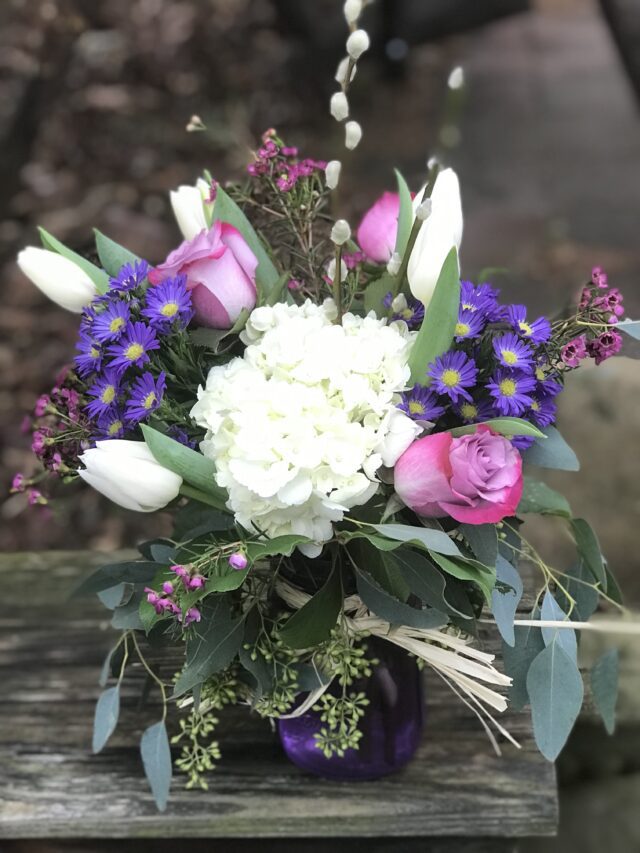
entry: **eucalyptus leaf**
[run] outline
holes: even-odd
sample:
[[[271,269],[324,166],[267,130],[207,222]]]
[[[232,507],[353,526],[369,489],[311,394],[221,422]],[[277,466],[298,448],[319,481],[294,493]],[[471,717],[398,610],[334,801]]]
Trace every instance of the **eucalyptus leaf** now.
[[[505,671],[512,679],[512,684],[509,690],[509,700],[511,708],[517,712],[530,702],[526,684],[527,675],[532,662],[545,647],[540,628],[528,626],[515,626],[515,644],[511,646],[503,641],[503,658]]]
[[[522,497],[517,510],[518,514],[543,514],[561,516],[567,518],[572,518],[571,507],[565,497],[542,482],[533,479],[525,476]]]
[[[395,598],[385,591],[368,573],[358,569],[356,573],[357,588],[361,599],[371,612],[394,625],[405,625],[416,628],[429,629],[439,628],[448,623],[447,615],[430,607],[421,609],[415,608]]]
[[[525,462],[540,467],[571,471],[578,471],[580,466],[577,456],[561,435],[557,428],[551,426],[542,430],[547,439],[537,439],[531,447],[523,452],[522,457]]]
[[[158,564],[151,561],[127,561],[115,564],[108,564],[100,567],[82,582],[78,586],[72,593],[72,597],[88,594],[94,594],[111,588],[120,583],[146,584],[152,581],[158,570]]]
[[[479,586],[483,594],[488,605],[491,605],[492,595],[495,584],[496,574],[495,569],[489,570],[485,567],[481,567],[480,564],[467,562],[462,559],[451,558],[435,552],[431,551],[431,557],[441,569],[452,576],[464,581],[471,581]]]
[[[117,725],[120,709],[120,697],[119,686],[114,686],[103,691],[100,695],[96,704],[93,729],[92,748],[94,753],[99,753],[104,747],[113,733]]]
[[[446,257],[437,282],[433,296],[425,312],[425,317],[413,345],[409,358],[412,383],[429,384],[427,373],[429,365],[449,348],[453,339],[458,318],[460,301],[460,277],[457,251],[455,245]]]
[[[556,593],[556,598],[564,611],[569,614],[573,621],[588,621],[597,608],[599,601],[600,595],[591,572],[586,567],[583,560],[579,559],[575,564],[568,569],[562,580],[563,586],[574,601],[569,601],[562,590],[558,589]]]
[[[577,549],[580,555],[593,576],[601,585],[605,593],[607,589],[607,578],[601,550],[596,534],[586,520],[578,518],[571,521],[571,525]]]
[[[115,586],[109,588],[98,592],[98,597],[104,606],[109,610],[113,610],[121,604],[123,599],[126,586],[124,583],[120,583]]]
[[[144,627],[139,614],[140,603],[141,599],[139,595],[134,595],[127,603],[115,608],[111,622],[112,627],[122,630],[142,630]]]
[[[492,602],[491,607],[499,631],[505,643],[512,647],[515,646],[515,630],[514,621],[517,609],[523,594],[523,582],[517,569],[503,557],[498,555],[496,565],[496,585],[492,593]]]
[[[285,534],[271,539],[249,542],[246,546],[247,556],[252,563],[269,556],[281,555],[290,556],[298,545],[310,542],[309,538],[305,536],[297,534]]]
[[[575,629],[565,628],[542,627],[542,634],[545,645],[548,646],[554,642],[561,646],[567,654],[572,660],[577,661],[577,639]],[[541,610],[541,620],[567,622],[567,624],[572,624],[570,618],[562,609],[550,591],[548,589],[543,599]]]
[[[635,321],[627,319],[617,323],[616,329],[622,331],[636,340],[640,340],[640,321]]]
[[[527,678],[527,689],[531,705],[534,736],[538,747],[543,755],[550,761],[555,761],[566,742],[581,709],[584,692],[583,682],[576,663],[566,652],[558,642],[554,641],[538,654],[530,666]]]
[[[370,526],[385,538],[402,542],[414,542],[438,553],[454,556],[462,556],[461,552],[453,541],[444,531],[428,528],[397,524],[375,524]]]
[[[144,731],[141,739],[140,748],[145,773],[158,809],[161,813],[166,809],[172,777],[172,764],[169,740],[164,720],[150,726]]]
[[[38,227],[39,234],[44,248],[57,253],[76,264],[91,280],[94,284],[98,293],[102,294],[106,293],[109,287],[109,277],[106,272],[95,265],[82,256],[67,247],[42,227]]]
[[[603,720],[606,730],[610,735],[614,733],[615,727],[615,711],[617,702],[619,673],[619,654],[617,649],[612,649],[601,656],[591,669],[590,679],[592,694],[595,706]]]
[[[473,524],[460,524],[459,531],[467,541],[473,553],[480,563],[489,567],[495,567],[498,554],[498,540],[497,531],[495,525],[491,524],[471,525]]]
[[[411,193],[406,181],[398,169],[394,170],[397,182],[399,199],[399,208],[397,232],[396,236],[395,251],[402,257],[406,250],[414,219],[412,203]]]
[[[505,417],[493,419],[477,424],[470,424],[454,428],[448,431],[454,437],[458,437],[470,434],[475,434],[479,426],[486,426],[490,428],[495,432],[507,436],[516,436],[520,435],[531,436],[544,439],[544,433],[532,424],[522,419]]]
[[[109,238],[98,230],[94,228],[97,252],[105,271],[112,277],[116,277],[124,264],[133,264],[141,259],[138,256]]]
[[[326,583],[298,610],[293,614],[281,628],[279,632],[281,638],[290,648],[301,649],[314,647],[328,639],[336,624],[342,603],[342,587],[339,570],[334,568]]]

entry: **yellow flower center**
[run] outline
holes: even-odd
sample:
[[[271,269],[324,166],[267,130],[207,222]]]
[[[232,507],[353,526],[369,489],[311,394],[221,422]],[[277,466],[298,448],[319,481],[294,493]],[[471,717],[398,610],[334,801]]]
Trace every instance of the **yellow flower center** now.
[[[470,420],[475,419],[478,415],[478,408],[474,405],[465,401],[461,407],[460,411],[464,419]]]
[[[455,336],[465,336],[470,333],[470,328],[469,324],[458,322],[455,328]]]
[[[537,380],[540,381],[544,381],[545,379],[545,374],[542,368],[540,367],[536,367],[535,374]]]
[[[507,397],[511,397],[515,395],[517,389],[516,382],[512,379],[503,379],[500,383],[499,389],[503,396]]]
[[[132,362],[138,360],[144,353],[144,348],[140,343],[134,343],[129,345],[124,354],[125,358]]]
[[[459,384],[461,380],[461,376],[460,372],[452,368],[448,368],[443,371],[441,378],[442,383],[447,387],[452,388]]]
[[[463,309],[472,311],[476,312],[477,308],[475,305],[468,303],[463,303],[462,306]]]
[[[125,320],[121,317],[116,317],[110,322],[109,329],[111,333],[116,333],[125,326]]]
[[[519,327],[520,331],[526,336],[530,336],[533,334],[533,330],[530,324],[525,321],[519,321]]]
[[[537,412],[540,410],[540,406],[538,402],[534,400],[531,404],[531,408],[533,411]]]
[[[117,420],[110,424],[108,429],[108,433],[110,436],[117,435],[123,427],[122,421]]]
[[[99,357],[100,353],[99,349],[97,347],[93,346],[92,345],[90,352],[91,357],[95,359]]]
[[[163,316],[168,317],[174,317],[180,308],[176,302],[168,302],[163,305],[160,312]]]
[[[112,385],[107,385],[103,391],[100,398],[102,403],[109,404],[115,399],[116,393],[115,387]]]
[[[517,364],[518,360],[517,354],[511,350],[502,350],[502,357],[505,363],[509,365]]]
[[[146,409],[150,409],[156,401],[156,395],[154,391],[151,391],[145,398],[143,402],[143,407]]]
[[[409,403],[409,410],[410,414],[424,414],[424,406],[420,402],[412,399]]]

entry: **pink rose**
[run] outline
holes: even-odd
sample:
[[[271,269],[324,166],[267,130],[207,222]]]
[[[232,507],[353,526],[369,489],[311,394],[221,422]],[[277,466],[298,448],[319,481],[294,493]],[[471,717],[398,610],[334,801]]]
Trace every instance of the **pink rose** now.
[[[400,205],[398,193],[385,192],[369,209],[364,215],[357,231],[357,240],[360,247],[370,261],[386,264],[390,259],[395,247],[398,225],[398,220]]]
[[[216,221],[209,231],[203,230],[193,240],[186,240],[168,256],[167,260],[149,273],[149,281],[155,286],[168,277],[183,274],[187,276],[187,289],[192,291],[192,302],[196,320],[203,326],[221,329],[231,328],[243,309],[252,310],[256,302],[255,274],[258,261],[239,231],[229,224]]]
[[[496,523],[508,516],[515,514],[523,490],[522,461],[519,453],[508,440],[485,426],[479,426],[474,434],[456,438],[447,433],[432,434],[414,442],[399,459],[395,467],[395,490],[405,504],[419,515],[427,517],[440,517],[448,515],[460,522],[472,524]]]

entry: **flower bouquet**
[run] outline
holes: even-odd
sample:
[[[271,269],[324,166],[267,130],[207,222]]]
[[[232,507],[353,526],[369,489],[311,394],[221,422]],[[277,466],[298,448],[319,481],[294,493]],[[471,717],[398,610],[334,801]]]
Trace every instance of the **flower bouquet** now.
[[[173,535],[139,545],[141,559],[103,566],[83,582],[80,592],[99,594],[121,634],[105,662],[95,717],[94,751],[104,748],[118,721],[120,685],[132,661],[142,663],[162,699],[162,718],[142,734],[142,760],[159,808],[166,804],[173,769],[166,715],[170,707],[177,768],[186,774],[188,787],[203,786],[220,753],[214,730],[222,707],[237,702],[278,724],[285,751],[300,766],[326,776],[370,778],[395,770],[411,758],[421,732],[420,668],[436,673],[480,719],[493,743],[512,738],[495,713],[530,703],[536,740],[544,756],[553,761],[567,738],[584,700],[576,637],[600,602],[621,609],[620,594],[587,521],[573,517],[566,499],[523,471],[523,465],[577,470],[577,459],[553,424],[566,375],[590,358],[598,364],[621,350],[621,330],[638,338],[640,325],[623,319],[622,297],[595,268],[574,309],[554,319],[531,316],[523,304],[505,304],[491,283],[461,280],[458,256],[463,229],[460,195],[456,173],[433,160],[424,185],[414,196],[399,173],[397,191],[385,193],[365,214],[354,235],[346,221],[332,214],[342,164],[305,158],[268,130],[242,181],[221,186],[208,175],[170,195],[184,241],[161,263],[152,265],[96,231],[96,262],[76,254],[41,228],[43,248],[26,248],[18,265],[50,298],[81,315],[76,356],[35,408],[33,445],[44,469],[37,477],[16,476],[13,489],[28,492],[32,504],[47,502],[39,483],[46,473],[65,483],[81,479],[124,508],[139,512],[172,511]],[[578,560],[567,572],[548,565],[522,535],[522,517],[532,513],[558,517],[575,539]],[[350,33],[330,111],[337,121],[348,119],[348,89],[369,39],[357,23],[362,3],[351,0],[344,5]],[[611,652],[591,671],[592,694],[608,728],[613,726],[617,658]],[[485,622],[497,625],[505,650],[500,665],[475,642]],[[521,560],[534,565],[539,580],[528,612],[518,612],[523,592]],[[353,150],[362,135],[357,121],[347,121],[344,141]],[[462,84],[456,71],[449,86]]]

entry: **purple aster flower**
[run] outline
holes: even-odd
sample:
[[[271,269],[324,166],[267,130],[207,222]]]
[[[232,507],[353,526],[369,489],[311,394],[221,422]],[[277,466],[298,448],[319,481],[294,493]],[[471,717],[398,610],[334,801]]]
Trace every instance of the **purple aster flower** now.
[[[555,422],[556,418],[557,409],[556,405],[550,397],[542,396],[533,397],[527,417],[531,419],[536,425],[543,427],[548,426]]]
[[[167,278],[157,286],[148,288],[145,295],[146,307],[141,313],[148,318],[151,326],[161,332],[167,332],[174,323],[179,324],[180,328],[186,327],[193,315],[191,296],[186,287],[186,276],[179,275],[174,278]]]
[[[493,343],[493,348],[496,355],[501,364],[506,367],[512,369],[528,370],[533,365],[533,354],[529,346],[519,339],[515,333],[508,333],[494,338]]]
[[[402,394],[402,401],[397,407],[403,411],[411,418],[415,420],[435,422],[445,411],[445,407],[440,404],[438,396],[434,391],[427,387],[416,384],[412,390]]]
[[[518,416],[531,406],[533,399],[532,394],[536,387],[535,377],[519,371],[509,371],[502,369],[498,369],[487,385],[487,389],[495,401],[494,406],[503,416]]]
[[[599,335],[598,337],[587,344],[587,350],[589,355],[595,359],[596,366],[609,358],[617,354],[622,349],[623,340],[620,334],[614,330],[608,330]]]
[[[460,308],[458,319],[455,329],[455,333],[456,341],[460,342],[466,339],[476,338],[480,336],[486,324],[486,317],[484,313],[480,311],[475,311],[468,308]]]
[[[527,308],[523,305],[510,305],[507,313],[508,319],[514,329],[519,335],[536,343],[542,343],[549,340],[551,336],[551,326],[549,322],[545,317],[541,317],[530,323],[527,320]]]
[[[582,360],[587,357],[586,339],[584,334],[566,343],[561,350],[561,359],[566,365],[572,368],[577,368]]]
[[[109,284],[111,289],[118,292],[130,292],[139,286],[147,277],[149,269],[149,264],[143,260],[137,260],[133,264],[129,263],[122,266],[118,273],[117,277],[110,279]]]
[[[456,413],[465,424],[480,423],[492,419],[495,415],[494,409],[491,401],[485,398],[481,397],[470,401],[464,401],[458,404],[454,409]]]
[[[154,330],[150,328],[143,322],[130,322],[127,326],[125,332],[120,341],[109,347],[108,352],[113,358],[111,366],[121,374],[129,367],[134,365],[140,367],[149,361],[148,352],[159,348],[160,344],[157,339]]]
[[[535,368],[535,378],[538,384],[536,393],[545,395],[551,397],[555,397],[563,390],[563,386],[559,379],[558,374],[551,372],[547,372],[548,365],[544,363],[539,363]]]
[[[115,407],[99,417],[97,421],[97,437],[103,439],[118,439],[123,437],[125,432],[124,417],[119,408]]]
[[[464,352],[450,350],[439,357],[429,366],[428,374],[434,381],[434,388],[438,393],[448,395],[455,404],[460,397],[467,400],[472,400],[471,396],[466,389],[475,386],[478,372],[474,359],[470,359]]]
[[[107,368],[104,373],[97,378],[87,392],[88,396],[94,398],[86,405],[85,410],[92,419],[97,419],[111,409],[116,407],[121,388],[120,387],[120,378],[118,372],[111,368]]]
[[[78,374],[84,378],[90,374],[100,370],[101,368],[104,355],[102,347],[86,332],[81,330],[79,334],[79,339],[76,345],[79,354],[74,357],[74,361]]]
[[[533,436],[521,435],[511,436],[509,439],[514,447],[520,451],[528,450],[534,443],[535,439]]]
[[[195,449],[197,443],[189,437],[188,433],[182,428],[175,424],[168,428],[167,434],[176,441],[183,445],[192,449]]]
[[[406,306],[400,308],[394,312],[391,319],[395,321],[400,320],[404,321],[410,329],[415,329],[420,327],[424,318],[425,311],[423,303],[416,299],[411,297],[405,298]]]
[[[480,314],[489,322],[495,322],[502,318],[503,310],[498,301],[499,291],[487,283],[476,286],[471,282],[467,281],[461,281],[461,294],[460,309]]]
[[[128,423],[137,423],[145,420],[160,406],[166,387],[166,373],[161,372],[156,381],[150,372],[145,372],[142,376],[136,379],[132,386],[126,406],[125,417]]]
[[[96,314],[91,326],[93,336],[98,342],[102,343],[118,340],[124,332],[129,321],[130,313],[129,306],[124,302],[120,300],[111,300],[104,310]]]

